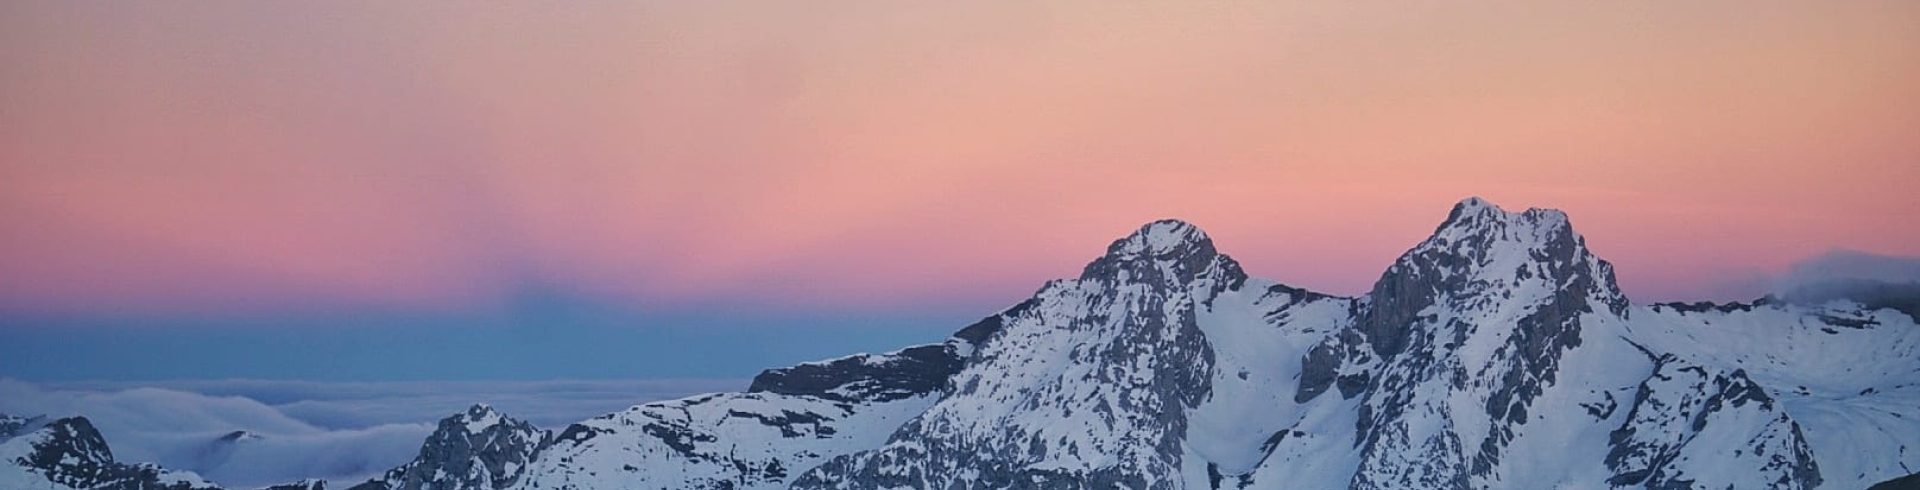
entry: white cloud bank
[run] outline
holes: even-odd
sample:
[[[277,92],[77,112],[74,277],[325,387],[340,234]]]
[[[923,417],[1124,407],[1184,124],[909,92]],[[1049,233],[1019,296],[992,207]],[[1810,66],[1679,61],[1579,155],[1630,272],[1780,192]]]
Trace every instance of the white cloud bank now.
[[[0,378],[0,413],[21,415],[86,416],[102,431],[117,459],[130,462],[157,462],[167,467],[192,470],[231,488],[248,488],[309,478],[327,478],[342,488],[411,459],[437,420],[477,402],[486,402],[515,417],[548,429],[641,403],[702,392],[744,389],[746,383],[738,380],[658,380],[512,382],[406,382],[352,383],[244,380],[158,382],[95,382],[39,384]],[[260,437],[222,445],[220,437],[243,430]]]

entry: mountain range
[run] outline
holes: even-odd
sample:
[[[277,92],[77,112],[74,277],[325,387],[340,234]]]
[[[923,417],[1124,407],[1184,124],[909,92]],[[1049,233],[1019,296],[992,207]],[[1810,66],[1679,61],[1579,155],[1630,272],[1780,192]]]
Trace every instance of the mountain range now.
[[[1342,298],[1250,276],[1197,227],[1175,220],[1156,221],[1113,243],[1075,279],[1049,281],[1031,297],[934,343],[766,370],[744,390],[650,403],[547,431],[480,404],[442,421],[414,460],[365,482],[303,481],[274,490],[863,489],[1548,489],[1815,489],[1914,488],[1920,471],[1920,342],[1911,284],[1861,285],[1743,303],[1634,304],[1618,289],[1611,264],[1591,253],[1564,213],[1543,209],[1509,212],[1476,197],[1457,203],[1432,235],[1397,259],[1364,296]],[[221,488],[191,472],[114,461],[104,439],[84,417],[57,418],[0,418],[0,489],[208,490]]]

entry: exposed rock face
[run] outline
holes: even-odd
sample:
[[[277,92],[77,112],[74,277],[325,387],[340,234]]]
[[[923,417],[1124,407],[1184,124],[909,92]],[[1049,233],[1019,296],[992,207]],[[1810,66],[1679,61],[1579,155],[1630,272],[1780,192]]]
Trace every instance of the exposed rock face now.
[[[41,471],[56,483],[79,488],[90,487],[102,482],[114,479],[121,469],[115,462],[106,442],[86,417],[74,417],[54,421],[41,430],[46,433],[44,439],[32,445],[33,452],[25,458],[24,465]]]
[[[1665,355],[1657,359],[1655,372],[1639,386],[1625,424],[1611,432],[1606,464],[1615,474],[1607,482],[1617,487],[1654,488],[1692,488],[1696,483],[1732,481],[1737,488],[1806,489],[1818,487],[1823,480],[1799,425],[1788,417],[1762,389],[1740,369],[1729,373],[1711,373],[1705,368]]]
[[[858,355],[824,362],[806,363],[790,367],[767,370],[756,376],[748,389],[749,393],[769,392],[784,395],[808,395],[840,401],[866,400],[879,401],[892,401],[940,390],[952,375],[965,364],[955,345],[937,344],[910,347],[888,355]]]
[[[552,442],[553,434],[493,411],[492,405],[472,405],[467,412],[440,420],[440,427],[420,445],[420,455],[409,463],[348,490],[497,490],[515,485],[535,457]]]
[[[1920,490],[1920,473],[1916,473],[1878,483],[1866,490]]]
[[[1364,396],[1357,428],[1364,459],[1351,484],[1355,488],[1484,488],[1494,483],[1504,448],[1515,436],[1515,427],[1527,423],[1533,400],[1556,383],[1562,355],[1582,344],[1583,322],[1623,322],[1627,303],[1615,285],[1611,266],[1590,254],[1563,214],[1545,209],[1511,214],[1476,198],[1458,203],[1433,236],[1395,261],[1356,310],[1354,329],[1339,333],[1309,353],[1302,362],[1303,382],[1294,399],[1302,403],[1322,394],[1330,383],[1339,383],[1343,397]],[[1344,367],[1348,375],[1332,375]]]
[[[475,405],[465,412],[442,420],[434,433],[426,440],[414,461],[389,471],[381,477],[353,487],[348,490],[496,490],[510,487],[520,480],[528,466],[552,441],[552,435],[527,423],[506,417],[487,405]]]

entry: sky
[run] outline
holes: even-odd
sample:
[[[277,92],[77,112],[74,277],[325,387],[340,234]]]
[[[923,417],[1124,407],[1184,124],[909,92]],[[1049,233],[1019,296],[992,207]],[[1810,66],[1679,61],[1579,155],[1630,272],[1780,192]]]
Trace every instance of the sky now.
[[[1252,274],[1335,294],[1362,294],[1394,258],[1429,234],[1456,200],[1479,195],[1510,209],[1561,208],[1636,301],[1753,299],[1805,261],[1838,251],[1899,258],[1920,257],[1920,3],[1905,0],[1321,2],[1269,1],[768,2],[755,0],[449,4],[372,2],[13,2],[0,3],[0,287],[0,376],[28,380],[291,379],[365,381],[521,379],[744,378],[768,366],[931,341],[1026,297],[1046,280],[1073,276],[1111,240],[1159,217],[1194,221]]]

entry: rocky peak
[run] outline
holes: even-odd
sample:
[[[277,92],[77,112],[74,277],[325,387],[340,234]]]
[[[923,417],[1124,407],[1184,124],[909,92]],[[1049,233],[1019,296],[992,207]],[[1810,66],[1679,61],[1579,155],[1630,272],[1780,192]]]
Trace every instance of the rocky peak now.
[[[444,429],[452,425],[464,426],[469,432],[474,432],[476,428],[483,430],[498,424],[503,421],[511,421],[501,416],[490,404],[480,403],[470,406],[464,413],[443,420],[440,426]],[[449,424],[449,422],[457,422],[457,424]]]
[[[1415,323],[1425,308],[1442,303],[1469,305],[1511,300],[1524,289],[1537,293],[1551,293],[1550,306],[1567,310],[1550,313],[1560,320],[1596,305],[1618,316],[1625,315],[1627,302],[1617,287],[1611,265],[1589,253],[1581,236],[1574,232],[1565,214],[1559,210],[1532,208],[1518,214],[1474,196],[1457,203],[1433,235],[1400,257],[1375,283],[1358,323],[1379,356],[1386,357],[1399,353],[1408,339],[1403,327]]]
[[[937,403],[896,430],[884,447],[840,457],[800,476],[791,486],[796,489],[961,488],[1178,488],[1188,412],[1205,400],[1211,389],[1215,355],[1199,326],[1199,315],[1224,291],[1239,289],[1247,279],[1237,263],[1217,252],[1207,235],[1188,223],[1163,219],[1111,243],[1104,255],[1090,263],[1077,281],[1051,281],[1029,300],[957,332],[955,338],[978,345]],[[1031,462],[1057,460],[1043,466]]]
[[[518,481],[537,454],[551,444],[552,435],[526,422],[507,417],[485,404],[476,404],[464,411],[441,420],[435,432],[427,438],[415,460],[388,472],[381,477],[354,487],[349,490],[495,490],[505,488]]]
[[[1213,252],[1213,245],[1207,234],[1190,223],[1175,219],[1163,219],[1146,224],[1128,236],[1117,240],[1109,246],[1109,255],[1139,255],[1162,256],[1177,254],[1182,255],[1203,250],[1207,253]]]
[[[1491,202],[1477,196],[1464,199],[1454,205],[1448,216],[1436,230],[1435,235],[1441,235],[1451,229],[1473,229],[1482,224],[1499,225],[1512,222],[1517,218],[1541,224],[1565,226],[1567,219],[1565,213],[1556,209],[1531,208],[1519,213],[1510,212]]]
[[[1531,208],[1519,213],[1509,212],[1475,196],[1462,201],[1454,206],[1448,216],[1429,238],[1404,255],[1397,264],[1422,259],[1440,259],[1443,254],[1464,262],[1447,262],[1464,266],[1482,266],[1499,253],[1520,251],[1535,252],[1529,258],[1536,260],[1571,261],[1590,258],[1582,238],[1572,231],[1568,217],[1560,210]]]
[[[86,417],[71,417],[55,420],[26,437],[32,437],[30,444],[32,451],[16,462],[28,468],[36,470],[53,482],[79,488],[91,487],[96,483],[110,479],[118,469],[105,439]]]
[[[33,445],[36,450],[32,458],[35,466],[46,467],[40,463],[44,462],[49,464],[67,461],[104,464],[113,461],[113,456],[104,438],[86,417],[70,417],[56,420],[47,424],[43,429],[45,436]]]
[[[1309,401],[1337,385],[1343,397],[1366,395],[1357,428],[1364,451],[1362,469],[1352,482],[1355,488],[1394,488],[1432,481],[1461,483],[1489,478],[1504,456],[1501,450],[1514,436],[1516,427],[1526,422],[1536,396],[1558,382],[1561,356],[1582,344],[1585,314],[1625,318],[1627,303],[1615,284],[1611,266],[1591,254],[1562,211],[1537,209],[1513,213],[1477,197],[1458,202],[1432,236],[1400,256],[1355,308],[1353,327],[1314,347],[1303,360],[1303,380],[1295,395],[1296,401]],[[1443,458],[1403,458],[1398,456],[1432,451],[1434,445],[1450,447]],[[1481,414],[1455,410],[1461,400],[1485,408]],[[1432,427],[1461,427],[1462,432],[1432,431]]]
[[[1104,280],[1116,282],[1135,282],[1167,287],[1179,287],[1210,279],[1218,286],[1237,287],[1246,280],[1246,275],[1237,262],[1217,252],[1211,239],[1200,229],[1184,221],[1169,219],[1146,224],[1133,233],[1111,243],[1103,256],[1088,264],[1081,275],[1081,280]]]

